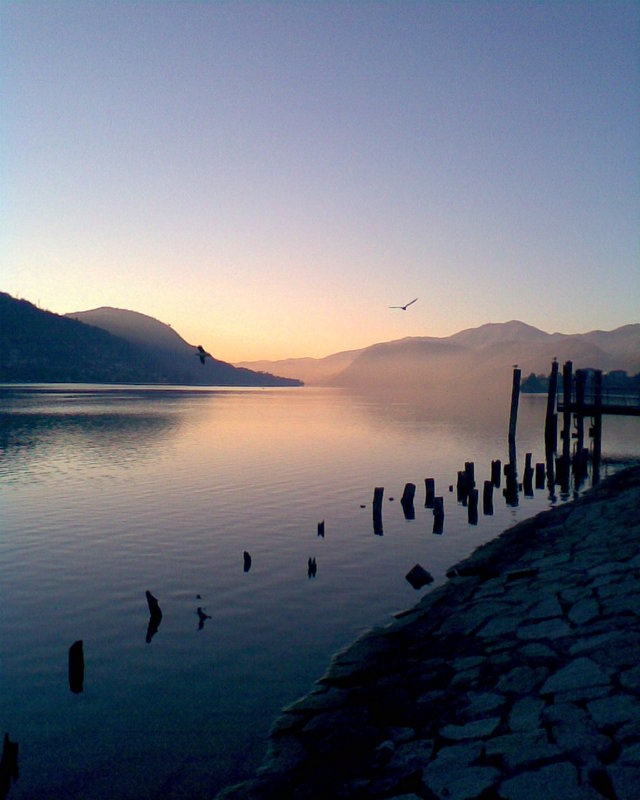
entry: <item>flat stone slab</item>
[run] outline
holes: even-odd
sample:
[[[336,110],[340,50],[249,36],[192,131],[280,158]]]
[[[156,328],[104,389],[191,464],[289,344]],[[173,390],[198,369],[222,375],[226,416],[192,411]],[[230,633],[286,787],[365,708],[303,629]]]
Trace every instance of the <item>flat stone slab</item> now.
[[[560,669],[546,680],[540,691],[542,695],[573,690],[577,688],[610,684],[610,677],[598,664],[586,657],[576,658],[576,659],[566,666]]]

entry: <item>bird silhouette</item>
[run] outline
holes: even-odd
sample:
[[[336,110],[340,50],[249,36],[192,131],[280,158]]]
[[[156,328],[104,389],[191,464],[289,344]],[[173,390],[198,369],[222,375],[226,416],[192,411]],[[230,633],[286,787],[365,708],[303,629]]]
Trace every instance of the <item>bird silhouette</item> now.
[[[404,305],[397,305],[389,306],[389,308],[394,309],[399,309],[405,311],[406,311],[409,306],[416,302],[418,298],[416,297],[411,301]]]
[[[212,358],[211,354],[205,351],[201,344],[197,346],[197,352],[194,354],[199,357],[201,364],[205,365],[205,360],[207,357]]]

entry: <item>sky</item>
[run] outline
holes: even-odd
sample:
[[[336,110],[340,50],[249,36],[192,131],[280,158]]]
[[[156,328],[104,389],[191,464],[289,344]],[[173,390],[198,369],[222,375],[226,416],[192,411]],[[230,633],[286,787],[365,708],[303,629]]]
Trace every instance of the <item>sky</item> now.
[[[609,329],[640,320],[640,2],[366,2],[120,2],[0,0],[0,289],[58,314],[110,305],[142,312],[172,325],[184,338],[226,361],[326,355],[408,336],[444,336],[485,323],[519,319],[551,333]],[[388,307],[419,298],[406,312]]]

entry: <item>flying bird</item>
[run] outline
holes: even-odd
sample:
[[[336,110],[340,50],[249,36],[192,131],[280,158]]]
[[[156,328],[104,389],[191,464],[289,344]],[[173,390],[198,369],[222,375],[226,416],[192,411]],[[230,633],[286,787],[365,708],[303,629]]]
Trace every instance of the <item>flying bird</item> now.
[[[195,354],[199,357],[201,364],[205,364],[206,357],[212,358],[211,354],[205,351],[201,344],[197,346],[197,351]]]
[[[399,309],[405,311],[406,311],[409,306],[416,302],[418,298],[416,297],[405,305],[393,306],[389,306],[389,308],[394,309]]]

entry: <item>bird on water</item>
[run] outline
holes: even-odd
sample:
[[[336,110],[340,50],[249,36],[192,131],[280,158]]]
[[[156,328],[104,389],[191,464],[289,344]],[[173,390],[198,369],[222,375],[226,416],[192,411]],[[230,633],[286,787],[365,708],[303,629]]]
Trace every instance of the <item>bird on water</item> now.
[[[405,311],[406,311],[409,306],[416,302],[418,298],[417,297],[404,305],[399,305],[389,306],[389,308],[394,309],[399,309]]]

